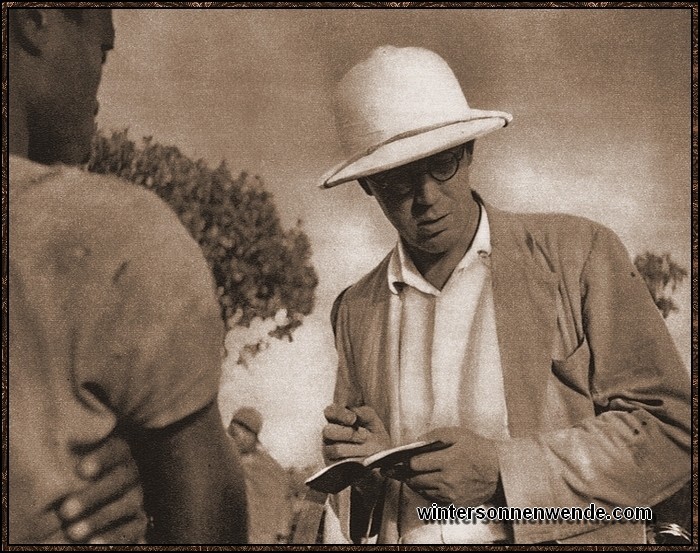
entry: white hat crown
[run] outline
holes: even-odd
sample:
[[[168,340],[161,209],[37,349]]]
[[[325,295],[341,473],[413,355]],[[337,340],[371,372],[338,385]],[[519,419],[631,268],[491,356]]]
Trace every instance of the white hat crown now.
[[[392,46],[384,46],[375,50],[371,57],[357,65],[347,73],[341,82],[336,95],[336,122],[343,148],[347,155],[352,155],[414,130],[468,119],[470,110],[459,83],[452,70],[443,59],[433,52],[419,48],[396,48]]]
[[[337,87],[333,105],[339,137],[347,160],[332,170],[321,186],[328,187],[400,165],[457,145],[492,131],[508,123],[513,116],[503,112],[476,110],[470,108],[454,72],[440,56],[429,50],[415,47],[399,48],[392,46],[383,46],[374,50],[371,55],[348,71]]]

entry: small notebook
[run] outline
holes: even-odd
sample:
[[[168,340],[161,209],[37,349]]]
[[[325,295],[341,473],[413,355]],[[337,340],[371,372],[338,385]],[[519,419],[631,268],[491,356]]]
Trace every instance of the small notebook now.
[[[416,442],[381,451],[364,458],[351,458],[343,460],[328,466],[313,475],[305,481],[306,485],[315,490],[327,493],[337,493],[365,476],[374,469],[388,469],[407,461],[413,457],[420,454],[443,449],[451,444],[440,441],[419,441]]]

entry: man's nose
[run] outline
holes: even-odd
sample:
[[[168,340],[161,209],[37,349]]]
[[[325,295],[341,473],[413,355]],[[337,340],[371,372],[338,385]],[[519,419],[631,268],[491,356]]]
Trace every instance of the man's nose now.
[[[424,173],[416,178],[415,187],[415,193],[414,198],[417,203],[425,205],[432,205],[438,200],[440,193],[440,182],[435,179],[428,173]]]

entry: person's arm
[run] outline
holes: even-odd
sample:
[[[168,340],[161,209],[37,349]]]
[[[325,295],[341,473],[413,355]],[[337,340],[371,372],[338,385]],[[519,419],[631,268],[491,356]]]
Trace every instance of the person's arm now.
[[[143,483],[146,510],[152,518],[153,524],[148,535],[148,542],[159,544],[247,544],[246,500],[244,478],[239,459],[227,440],[216,403],[212,403],[203,409],[165,428],[136,434],[130,439]]]
[[[84,212],[80,231],[89,233],[95,244],[108,244],[110,256],[89,256],[89,266],[81,269],[96,281],[90,283],[97,294],[85,294],[86,286],[67,286],[77,320],[84,321],[100,347],[86,347],[74,372],[79,389],[87,401],[100,400],[115,416],[118,431],[129,443],[141,477],[146,512],[154,522],[147,541],[161,543],[244,543],[246,539],[245,489],[242,473],[225,435],[216,403],[222,363],[224,327],[212,277],[201,250],[173,212],[151,192],[103,177],[89,176],[94,182],[89,191],[94,201]],[[103,206],[110,206],[106,218]]]
[[[563,371],[583,371],[589,375],[589,388],[596,415],[569,428],[529,437],[511,439],[499,445],[500,472],[508,505],[520,507],[541,506],[584,506],[593,501],[602,507],[653,505],[679,489],[690,476],[690,380],[661,316],[655,306],[641,276],[637,272],[617,236],[607,229],[600,229],[581,275],[581,302],[586,341],[565,361]],[[515,525],[516,540],[523,542],[562,539],[585,530],[574,525],[522,525]]]

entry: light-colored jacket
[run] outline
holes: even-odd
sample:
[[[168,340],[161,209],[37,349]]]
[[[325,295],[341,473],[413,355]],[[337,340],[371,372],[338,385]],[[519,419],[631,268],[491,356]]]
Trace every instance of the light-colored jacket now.
[[[673,494],[690,478],[690,378],[644,282],[617,236],[610,230],[587,219],[561,214],[517,214],[505,212],[485,204],[491,228],[493,294],[509,425],[510,439],[499,445],[499,464],[508,507],[587,506],[593,502],[609,511],[615,506],[651,506]],[[395,437],[398,359],[389,329],[397,322],[400,298],[387,287],[387,257],[371,272],[341,295],[333,308],[339,364],[335,401],[350,406],[366,404],[374,408],[390,433]],[[532,543],[557,540],[567,543],[643,543],[644,524],[624,524],[514,523],[515,543]]]

